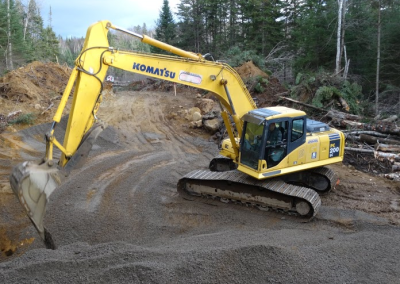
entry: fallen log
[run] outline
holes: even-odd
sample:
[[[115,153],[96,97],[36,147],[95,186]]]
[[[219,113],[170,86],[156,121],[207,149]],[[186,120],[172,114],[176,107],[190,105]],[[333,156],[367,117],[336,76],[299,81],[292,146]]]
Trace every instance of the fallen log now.
[[[374,155],[375,159],[379,160],[381,161],[385,159],[388,160],[393,163],[396,162],[400,162],[400,155],[392,153],[387,153],[376,151],[374,151]]]
[[[341,132],[344,132],[345,136],[348,135],[358,135],[365,134],[374,136],[379,137],[387,137],[388,135],[386,134],[374,131],[360,130],[344,130]]]
[[[349,120],[342,119],[344,120],[336,119],[332,119],[332,121],[334,124],[334,125],[342,127],[346,127],[354,129],[363,129],[363,127],[364,123],[357,122]]]
[[[375,159],[377,159],[381,161],[385,159],[386,159],[393,163],[396,161],[396,162],[400,162],[400,156],[399,154],[380,152],[382,151],[378,151],[371,149],[355,148],[349,147],[345,147],[345,151],[356,152],[361,153],[365,153],[374,154]]]
[[[378,122],[371,124],[369,124],[358,122],[347,120],[340,120],[337,122],[341,123],[339,125],[343,127],[349,127],[371,131],[374,131],[387,134],[400,135],[400,129],[395,123],[387,122]]]
[[[332,118],[332,119],[341,120],[346,120],[357,121],[361,120],[361,117],[357,115],[346,113],[331,109],[332,110],[329,110],[326,116]]]
[[[359,148],[345,147],[345,151],[348,151],[362,153],[369,153],[374,154],[375,151],[374,150],[366,149]]]
[[[312,105],[301,102],[287,97],[281,96],[279,96],[279,98],[285,100],[301,105],[312,109],[317,110],[321,112],[326,112],[328,111],[321,108],[316,107]]]
[[[400,177],[399,173],[392,173],[388,174],[384,174],[384,177],[388,179],[396,181],[400,181]]]
[[[364,134],[361,134],[359,137],[359,141],[368,143],[369,144],[374,144],[372,145],[379,143],[377,144],[384,142],[385,144],[389,144],[396,145],[400,144],[400,141],[392,139],[386,138],[382,138],[384,137],[379,138],[372,136]]]
[[[395,152],[400,153],[400,145],[392,145],[378,143],[375,145],[375,149],[376,151],[391,152]]]
[[[375,123],[373,124],[365,124],[364,127],[365,130],[370,130],[377,131],[381,133],[389,134],[400,135],[400,128],[394,123]]]
[[[348,104],[344,99],[345,98],[343,98],[339,96],[338,99],[339,102],[344,110],[349,111],[350,109],[349,105]]]
[[[345,139],[347,140],[356,141],[360,141],[360,136],[349,134],[345,134]]]

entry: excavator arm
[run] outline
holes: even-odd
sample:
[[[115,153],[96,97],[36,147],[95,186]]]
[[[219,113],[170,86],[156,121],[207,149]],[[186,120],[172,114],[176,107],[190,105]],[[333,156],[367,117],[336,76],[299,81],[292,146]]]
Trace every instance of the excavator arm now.
[[[243,122],[239,119],[249,111],[257,108],[240,77],[229,65],[223,63],[207,61],[199,54],[191,53],[143,35],[113,26],[109,21],[102,21],[89,26],[83,48],[75,63],[74,67],[53,120],[50,130],[45,134],[46,142],[46,153],[42,160],[35,162],[25,162],[16,166],[10,177],[11,187],[25,209],[29,217],[48,247],[53,247],[51,236],[44,227],[43,222],[46,206],[50,196],[74,168],[83,163],[90,151],[94,142],[105,126],[95,118],[102,100],[102,88],[104,79],[110,66],[127,71],[194,87],[212,92],[216,95],[224,109],[223,117],[225,124],[229,123],[228,113],[233,119],[240,138],[242,132]],[[109,46],[107,35],[110,28],[138,38],[143,42],[170,52],[178,56],[173,56],[120,50]],[[73,88],[72,104],[63,143],[59,142],[54,135],[54,131],[61,119]],[[238,138],[233,135],[230,125],[226,125],[234,152],[234,158],[238,158],[239,152]],[[54,145],[62,152],[59,161],[53,158]]]

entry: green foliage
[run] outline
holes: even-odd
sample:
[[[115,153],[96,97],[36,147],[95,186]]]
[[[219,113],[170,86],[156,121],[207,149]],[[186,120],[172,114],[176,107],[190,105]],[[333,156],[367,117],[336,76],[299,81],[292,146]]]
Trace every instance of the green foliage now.
[[[176,28],[171,10],[170,9],[168,0],[163,0],[163,3],[162,8],[160,12],[158,20],[156,22],[156,28],[155,33],[156,31],[155,37],[156,39],[169,44],[174,44],[176,35],[175,28]],[[157,48],[153,47],[150,49],[154,52],[159,53],[166,53],[166,52]]]
[[[340,90],[341,96],[345,99],[348,104],[350,108],[350,112],[357,114],[361,114],[362,108],[360,102],[362,99],[362,86],[355,82],[351,83],[347,80],[345,80],[342,85]]]
[[[324,105],[323,102],[330,101],[332,100],[334,96],[341,96],[341,94],[339,90],[336,87],[332,86],[320,86],[315,94],[315,96],[312,101],[312,104],[316,106],[321,108],[325,106]]]
[[[361,86],[356,83],[351,83],[345,79],[339,88],[332,86],[322,86],[318,88],[312,101],[312,104],[318,107],[323,108],[324,106],[324,102],[329,102],[338,98],[339,97],[343,98],[346,101],[350,108],[350,113],[360,114],[361,108],[359,102],[360,98],[362,94],[362,90]]]
[[[362,109],[360,102],[362,99],[362,87],[358,83],[349,81],[339,77],[333,76],[322,69],[315,73],[298,73],[295,81],[297,85],[290,87],[291,95],[292,97],[307,103],[311,103],[317,107],[322,108],[329,104],[332,107],[332,101],[336,101],[340,98],[342,98],[346,101],[350,108],[350,112],[358,114]]]
[[[84,38],[72,38],[65,39],[59,38],[60,62],[61,63],[65,63],[70,67],[74,66],[74,63],[76,59],[79,55],[83,46],[84,40]]]
[[[12,125],[14,124],[18,124],[33,125],[36,118],[34,114],[32,113],[26,113],[28,114],[24,114],[20,115],[16,118],[10,121],[8,121],[8,124]]]
[[[301,72],[305,70],[310,71],[314,71],[321,67],[330,68],[334,66],[336,47],[336,43],[334,35],[336,31],[337,9],[336,1],[330,1],[308,0],[303,3],[294,7],[287,7],[288,11],[288,17],[294,17],[290,22],[290,40],[288,44],[296,55],[294,62],[295,72]]]
[[[311,84],[311,83],[315,82],[316,79],[314,75],[310,74],[304,74],[300,72],[299,72],[296,77],[295,84],[298,85],[301,83],[304,84]]]
[[[296,77],[295,80],[295,86],[289,87],[291,96],[293,98],[297,98],[302,94],[306,93],[311,94],[314,92],[315,88],[316,75],[312,73],[303,73],[299,72]]]
[[[299,72],[296,77],[295,83],[297,86],[300,82],[302,78],[303,74],[300,72]]]
[[[251,61],[257,66],[264,71],[265,67],[264,60],[262,56],[258,55],[255,50],[250,50],[242,51],[238,46],[234,46],[228,50],[226,54],[226,59],[229,65],[235,67],[239,66],[246,62]]]
[[[265,90],[264,86],[268,85],[269,83],[268,79],[260,76],[257,76],[256,79],[256,83],[254,89],[257,93],[263,93]]]
[[[9,56],[9,50],[11,50],[11,59],[14,69],[18,67],[34,60],[47,61],[56,61],[59,54],[59,41],[51,27],[44,28],[42,18],[35,0],[29,0],[26,6],[22,1],[14,0],[9,0],[10,6],[9,12],[10,18],[10,25],[8,22],[8,10],[7,1],[2,0],[0,3],[0,70],[2,73],[5,68],[5,63]]]
[[[42,29],[40,34],[40,38],[34,42],[32,42],[32,47],[33,49],[32,56],[30,59],[31,61],[35,60],[56,62],[57,59],[60,53],[59,48],[59,42],[54,32],[50,26],[46,28]]]
[[[26,56],[26,46],[23,40],[23,32],[21,14],[19,13],[18,8],[15,3],[15,1],[10,0],[10,30],[8,27],[7,5],[7,1],[0,1],[0,61],[4,66],[0,66],[0,70],[4,70],[5,66],[6,59],[9,55],[8,51],[8,47],[11,46],[12,57],[10,60],[14,63],[19,63],[25,60]],[[9,31],[11,36],[9,38]]]

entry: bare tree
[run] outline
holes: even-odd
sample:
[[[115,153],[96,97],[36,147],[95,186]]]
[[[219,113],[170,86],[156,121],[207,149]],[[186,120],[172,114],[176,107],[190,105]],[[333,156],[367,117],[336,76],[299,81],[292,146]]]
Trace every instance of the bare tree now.
[[[338,18],[337,37],[337,44],[336,63],[335,74],[339,74],[341,71],[341,63],[342,43],[342,30],[343,12],[343,8],[344,0],[338,0]]]
[[[31,0],[29,0],[27,6],[26,10],[27,9],[25,18],[23,23],[24,27],[23,33],[23,37],[24,41],[26,39],[26,35],[27,29],[30,19],[32,15],[32,14],[30,10],[31,4]]]
[[[11,33],[11,23],[10,4],[10,0],[7,0],[7,53],[8,53],[6,57],[6,66],[7,70],[13,70],[12,52]]]
[[[376,78],[376,82],[375,101],[375,114],[378,115],[379,113],[378,107],[379,105],[379,82],[380,70],[380,66],[381,38],[381,0],[378,0],[378,14],[377,33],[377,61]]]

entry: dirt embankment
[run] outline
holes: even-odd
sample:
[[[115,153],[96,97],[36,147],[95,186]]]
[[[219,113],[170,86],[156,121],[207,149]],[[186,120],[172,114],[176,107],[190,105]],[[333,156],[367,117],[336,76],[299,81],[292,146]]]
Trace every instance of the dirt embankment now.
[[[27,124],[13,125],[17,130],[28,126],[30,122],[35,124],[47,122],[50,120],[55,111],[71,72],[69,67],[60,65],[55,63],[48,63],[34,62],[26,66],[12,71],[0,78],[0,133],[7,127],[7,122],[11,121],[21,115],[25,116],[30,114],[30,118]],[[9,118],[9,115],[14,113],[19,114]],[[12,131],[13,127],[8,129]]]

